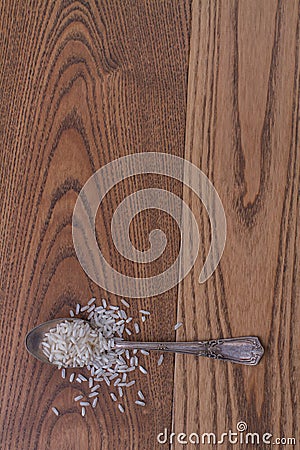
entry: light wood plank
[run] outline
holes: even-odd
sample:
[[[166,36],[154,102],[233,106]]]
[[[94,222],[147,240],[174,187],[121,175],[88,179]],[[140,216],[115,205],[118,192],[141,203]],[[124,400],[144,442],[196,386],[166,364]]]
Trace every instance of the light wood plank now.
[[[189,71],[186,146],[185,158],[199,166],[214,184],[221,197],[226,212],[228,229],[226,247],[218,269],[207,283],[199,286],[198,278],[210,240],[210,228],[207,216],[198,199],[191,197],[188,189],[184,190],[183,197],[195,213],[201,226],[203,248],[192,273],[180,286],[178,316],[185,324],[178,332],[178,340],[188,340],[247,335],[260,336],[266,350],[264,358],[257,367],[246,367],[183,356],[176,357],[175,372],[173,429],[175,433],[195,433],[214,432],[219,436],[230,429],[234,431],[239,420],[247,422],[249,431],[259,433],[270,432],[275,437],[297,435],[297,415],[296,408],[299,338],[299,305],[296,288],[299,283],[299,263],[296,250],[299,245],[299,206],[298,202],[299,182],[299,2],[253,1],[195,1],[192,8],[192,28]],[[175,439],[173,448],[182,448]],[[227,442],[226,448],[235,448]],[[216,448],[225,448],[220,443]]]

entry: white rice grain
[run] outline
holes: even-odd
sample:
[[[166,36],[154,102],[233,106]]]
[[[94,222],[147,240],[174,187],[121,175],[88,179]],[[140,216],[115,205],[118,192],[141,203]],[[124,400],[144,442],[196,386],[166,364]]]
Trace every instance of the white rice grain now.
[[[94,304],[92,305],[87,309],[87,313],[91,313],[95,308],[95,305]]]
[[[121,299],[121,303],[128,308],[130,307],[130,305],[125,299]]]
[[[123,397],[123,391],[122,386],[121,388],[119,384],[118,386],[118,392],[120,397]]]
[[[145,400],[144,394],[143,394],[141,390],[138,391],[138,396],[141,400]]]
[[[145,402],[137,400],[138,401],[135,401],[136,404],[141,406],[145,406]]]
[[[107,376],[102,377],[104,378],[104,380],[109,387],[110,385],[110,381]]]
[[[110,393],[110,395],[113,401],[117,401],[117,398],[115,394],[114,393]]]
[[[147,371],[143,366],[139,365],[139,369],[143,374],[147,374],[148,372]]]
[[[56,416],[60,416],[58,415],[60,414],[57,408],[53,407],[51,408],[53,412]]]
[[[99,395],[99,392],[96,391],[91,393],[87,396],[90,398],[91,398],[95,397]]]
[[[118,311],[119,309],[119,307],[118,306],[110,305],[109,304],[109,309],[113,310],[114,311]]]
[[[79,374],[78,377],[79,379],[80,377],[81,381],[88,381],[88,379],[86,377],[81,374]]]
[[[163,363],[164,355],[162,354],[159,358],[157,364],[159,366]]]
[[[174,329],[175,331],[179,329],[183,324],[182,322],[180,322],[176,323],[176,325],[174,327]]]
[[[99,384],[95,385],[95,386],[91,388],[91,392],[94,392],[101,386]]]

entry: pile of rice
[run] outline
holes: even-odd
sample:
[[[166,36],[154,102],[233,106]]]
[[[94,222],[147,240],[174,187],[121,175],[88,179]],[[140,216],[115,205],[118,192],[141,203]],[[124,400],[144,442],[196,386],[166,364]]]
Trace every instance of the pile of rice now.
[[[148,356],[149,352],[135,349],[130,351],[115,348],[115,338],[123,338],[125,332],[129,337],[132,333],[139,334],[141,325],[131,317],[128,317],[125,310],[113,305],[108,305],[105,299],[102,299],[102,305],[97,306],[93,297],[86,306],[76,305],[76,311],[70,310],[70,317],[72,318],[86,312],[88,318],[75,321],[65,320],[45,334],[42,344],[43,351],[51,363],[56,364],[61,371],[62,378],[66,379],[66,368],[84,367],[91,373],[87,376],[73,372],[68,376],[70,382],[86,383],[90,392],[85,395],[79,395],[73,399],[80,404],[82,417],[86,415],[86,408],[90,406],[96,408],[102,382],[106,383],[111,388],[110,397],[116,403],[120,412],[124,413],[125,409],[122,400],[125,390],[136,384],[136,380],[132,376],[135,370],[139,369],[143,374],[147,374],[146,368],[138,362],[140,355]],[[145,396],[142,391],[138,389],[135,403],[140,406],[146,406]],[[140,310],[140,317],[142,325],[151,312],[144,310]],[[122,303],[126,308],[130,307],[129,303],[123,298]],[[163,363],[163,354],[158,358],[158,366]],[[54,414],[59,415],[58,408],[52,407]],[[183,323],[179,323],[174,326],[175,332]]]
[[[88,323],[84,320],[72,321],[67,320],[58,324],[46,334],[42,343],[43,351],[51,363],[56,364],[61,371],[62,377],[66,379],[66,368],[85,367],[91,374],[87,377],[82,374],[75,375],[73,371],[69,377],[70,382],[87,383],[90,392],[85,396],[79,395],[73,399],[80,404],[82,417],[86,412],[86,407],[91,406],[95,409],[99,395],[100,382],[106,383],[113,390],[110,394],[112,401],[117,403],[119,411],[123,413],[125,409],[121,400],[124,394],[125,389],[131,387],[136,383],[135,379],[129,379],[130,376],[138,367],[142,373],[147,374],[147,370],[139,364],[138,350],[115,349],[114,337],[123,338],[124,333],[131,335],[130,325],[133,325],[133,329],[136,335],[141,331],[138,323],[133,321],[133,317],[128,317],[126,311],[116,306],[108,305],[104,298],[101,306],[97,306],[93,297],[86,306],[76,305],[76,312],[70,311],[71,318],[86,311]],[[137,393],[136,405],[145,406],[145,397],[140,389]],[[141,320],[143,324],[150,312],[141,310]],[[150,353],[141,349],[139,353],[146,356]],[[128,309],[129,303],[122,298],[122,302]],[[55,414],[59,415],[58,409],[54,407],[52,409]]]

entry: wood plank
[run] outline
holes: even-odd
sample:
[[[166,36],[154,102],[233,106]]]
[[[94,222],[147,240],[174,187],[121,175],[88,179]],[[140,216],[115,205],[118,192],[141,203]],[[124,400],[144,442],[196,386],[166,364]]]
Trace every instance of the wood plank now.
[[[187,356],[176,356],[173,433],[196,433],[215,432],[220,439],[222,432],[235,431],[238,421],[246,421],[249,432],[272,433],[274,439],[282,436],[297,437],[297,411],[295,402],[298,395],[299,365],[299,328],[296,324],[299,316],[296,287],[299,283],[299,261],[296,250],[299,245],[299,134],[299,1],[268,1],[194,1],[192,8],[192,26],[188,91],[186,150],[185,158],[199,166],[214,184],[223,202],[227,219],[227,242],[221,262],[213,276],[203,285],[198,285],[198,277],[206,254],[200,254],[193,271],[180,286],[178,316],[185,324],[178,332],[178,340],[188,340],[247,335],[258,335],[265,346],[265,356],[257,367],[238,366]],[[182,197],[196,214],[206,253],[210,241],[210,228],[207,216],[199,206],[200,202],[185,189]],[[213,448],[238,448],[225,440],[226,444],[219,444]],[[172,448],[185,448],[174,436]],[[210,448],[207,441],[202,448]]]
[[[1,43],[1,128],[2,146],[0,171],[1,189],[0,291],[2,308],[1,322],[1,364],[0,445],[3,450],[32,449],[140,449],[155,445],[155,438],[162,424],[171,427],[173,358],[169,356],[161,370],[157,368],[157,354],[145,362],[149,370],[149,377],[137,376],[147,397],[147,407],[141,410],[135,407],[136,389],[124,400],[126,413],[121,415],[109,399],[109,389],[102,388],[103,395],[99,407],[82,418],[72,399],[83,387],[73,386],[61,379],[58,372],[36,361],[25,352],[24,339],[28,330],[43,321],[63,316],[80,301],[84,303],[92,296],[106,297],[107,293],[91,282],[79,264],[73,246],[71,225],[73,208],[80,189],[94,172],[111,160],[130,153],[145,151],[165,151],[184,156],[190,15],[190,3],[185,1],[127,1],[77,2],[37,1],[23,2],[7,0],[1,3],[1,33],[4,38]],[[111,264],[125,272],[135,270],[139,276],[148,276],[166,266],[178,256],[179,234],[176,224],[163,213],[142,213],[133,224],[131,230],[134,245],[141,249],[148,245],[149,230],[158,227],[166,231],[169,240],[165,258],[151,268],[136,269],[115,253],[112,241],[101,229],[109,230],[112,214],[121,199],[134,189],[163,185],[182,196],[182,185],[153,176],[136,178],[116,187],[101,207],[97,219],[98,237]],[[135,315],[139,307],[151,308],[153,313],[141,335],[141,339],[174,339],[174,333],[171,326],[176,320],[177,287],[156,298],[132,302]],[[51,411],[52,404],[62,412],[58,419]],[[120,299],[110,295],[111,302],[120,304]]]

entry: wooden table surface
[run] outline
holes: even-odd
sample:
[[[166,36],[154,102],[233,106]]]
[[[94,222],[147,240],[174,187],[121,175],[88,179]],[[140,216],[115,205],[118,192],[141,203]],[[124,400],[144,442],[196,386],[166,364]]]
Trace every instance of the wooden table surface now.
[[[84,1],[5,0],[1,2],[1,86],[0,243],[1,357],[0,450],[65,450],[199,448],[191,443],[181,445],[179,432],[187,435],[214,432],[220,440],[222,432],[237,431],[238,422],[246,422],[249,432],[272,433],[271,443],[281,437],[298,439],[298,445],[280,443],[274,448],[299,448],[296,401],[299,387],[299,290],[299,253],[299,135],[299,1],[293,0],[210,0],[125,0]],[[120,156],[147,151],[171,153],[192,162],[208,176],[220,195],[227,218],[227,239],[223,257],[212,277],[203,285],[197,282],[211,239],[209,218],[201,201],[186,185],[155,173],[123,180],[108,193],[97,213],[96,227],[99,244],[111,265],[123,273],[147,278],[167,269],[178,256],[181,236],[176,222],[167,213],[151,209],[140,213],[131,223],[130,236],[137,249],[147,250],[149,233],[157,227],[166,233],[167,245],[164,254],[150,265],[130,262],[117,253],[109,232],[112,216],[119,203],[131,193],[151,186],[173,192],[185,201],[194,214],[199,226],[201,245],[194,267],[182,282],[166,292],[149,298],[131,300],[134,315],[141,307],[152,310],[140,336],[144,340],[192,340],[247,335],[260,336],[266,354],[256,368],[187,356],[166,356],[162,367],[157,367],[157,353],[145,360],[150,375],[136,375],[148,399],[145,409],[135,406],[135,391],[126,393],[124,415],[120,414],[109,397],[108,386],[101,387],[101,403],[82,418],[72,398],[85,387],[62,379],[58,371],[35,360],[25,350],[24,339],[29,329],[48,319],[64,316],[80,301],[84,305],[91,296],[108,299],[119,306],[121,297],[111,294],[91,281],[79,264],[72,241],[72,214],[79,191],[96,170]],[[213,448],[254,448],[228,441]],[[167,428],[168,442],[160,445],[156,436]],[[184,323],[175,336],[173,326],[178,320]],[[62,414],[56,418],[50,408],[55,405]],[[208,449],[213,446],[206,441],[199,447]],[[261,443],[256,448],[269,448]]]

